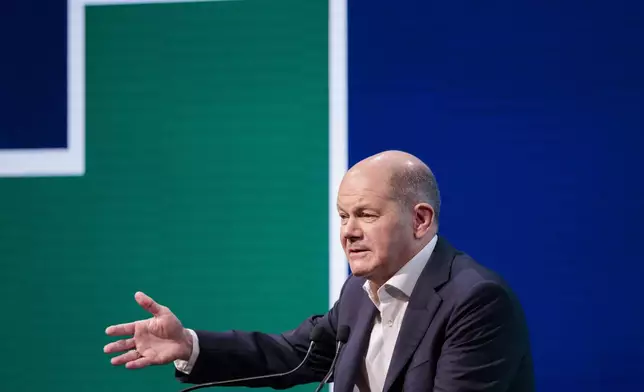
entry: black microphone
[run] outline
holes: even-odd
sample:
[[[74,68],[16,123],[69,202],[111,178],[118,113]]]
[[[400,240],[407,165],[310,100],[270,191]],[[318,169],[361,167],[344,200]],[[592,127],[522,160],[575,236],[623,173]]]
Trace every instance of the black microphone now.
[[[303,366],[303,365],[307,360],[312,352],[315,344],[321,340],[324,333],[324,328],[317,324],[310,333],[310,339],[311,341],[309,347],[305,356],[299,365],[293,369],[287,372],[258,376],[219,381],[211,382],[200,384],[181,390],[181,392],[186,392],[193,391],[198,389],[221,385],[240,382],[283,376],[288,375],[296,371]]]
[[[335,355],[332,362],[329,370],[325,376],[316,389],[315,392],[319,392],[324,385],[328,382],[334,371],[335,365],[340,351],[343,346],[348,340],[349,335],[350,331],[350,327],[346,325],[343,325],[338,328],[336,336],[337,345]]]

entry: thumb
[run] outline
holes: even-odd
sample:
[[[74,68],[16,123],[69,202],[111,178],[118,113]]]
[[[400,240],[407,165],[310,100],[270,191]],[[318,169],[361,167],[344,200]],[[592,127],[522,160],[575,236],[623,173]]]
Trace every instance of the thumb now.
[[[153,299],[142,292],[137,292],[135,295],[135,299],[140,306],[150,313],[155,316],[161,315],[165,311],[165,307],[162,306],[155,302]]]

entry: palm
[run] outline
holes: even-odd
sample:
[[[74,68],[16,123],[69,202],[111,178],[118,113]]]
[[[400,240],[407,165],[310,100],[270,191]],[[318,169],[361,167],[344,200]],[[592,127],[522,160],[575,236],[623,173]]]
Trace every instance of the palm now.
[[[108,353],[127,351],[127,352],[111,359],[112,364],[117,365],[125,364],[129,368],[135,369],[153,365],[159,365],[169,363],[177,359],[188,359],[192,350],[192,343],[178,318],[166,307],[158,304],[145,294],[138,292],[135,296],[136,301],[146,310],[152,314],[153,318],[108,327],[106,333],[111,336],[132,335],[131,338],[118,340],[105,346],[104,351]]]
[[[183,338],[183,328],[180,322],[172,313],[137,322],[135,326],[134,338],[137,351],[144,357],[149,359],[154,364],[164,364],[172,361],[181,355],[181,342]]]

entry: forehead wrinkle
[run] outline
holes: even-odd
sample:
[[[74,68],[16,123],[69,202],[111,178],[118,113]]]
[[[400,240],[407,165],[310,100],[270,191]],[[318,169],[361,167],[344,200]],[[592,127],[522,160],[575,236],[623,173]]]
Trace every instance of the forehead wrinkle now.
[[[368,198],[372,198],[386,200],[390,199],[377,194],[367,196],[361,195],[339,195],[337,200],[337,204],[348,204],[356,205],[369,204],[373,202]],[[354,200],[346,200],[348,199],[356,199]],[[344,203],[343,202],[342,198],[344,199]]]
[[[381,210],[389,208],[387,202],[396,201],[389,197],[385,197],[378,195],[374,195],[373,197],[379,200],[367,200],[366,196],[357,196],[357,200],[353,202],[348,202],[342,203],[339,196],[336,204],[337,208],[343,210],[361,210],[368,209]],[[381,200],[386,203],[377,203]]]

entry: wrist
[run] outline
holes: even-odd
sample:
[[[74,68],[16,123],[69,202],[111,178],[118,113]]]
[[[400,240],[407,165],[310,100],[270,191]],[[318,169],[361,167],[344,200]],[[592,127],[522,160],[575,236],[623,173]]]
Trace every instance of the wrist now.
[[[181,355],[179,359],[187,361],[189,361],[190,358],[194,348],[193,347],[193,338],[191,333],[188,329],[184,328],[183,333],[183,340],[182,345],[183,349]]]

